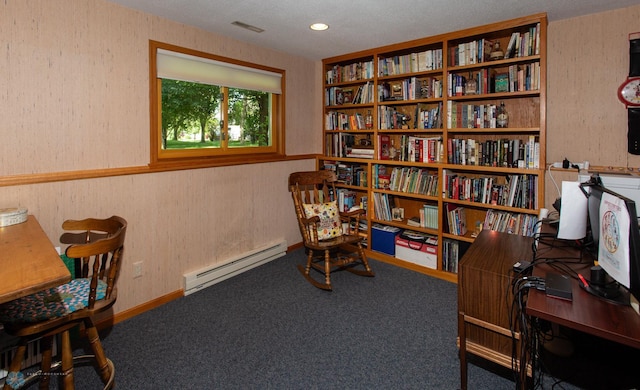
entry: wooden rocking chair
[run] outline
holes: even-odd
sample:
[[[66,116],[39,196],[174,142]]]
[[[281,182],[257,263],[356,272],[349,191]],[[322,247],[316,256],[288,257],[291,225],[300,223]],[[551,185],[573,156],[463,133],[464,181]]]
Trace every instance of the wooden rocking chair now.
[[[346,212],[338,211],[337,203],[332,196],[338,195],[334,185],[337,180],[336,174],[331,171],[321,171],[297,172],[289,175],[289,189],[292,194],[296,214],[304,245],[308,254],[306,268],[298,264],[298,269],[309,282],[320,289],[332,290],[330,275],[332,271],[345,270],[358,275],[371,277],[375,275],[370,267],[362,246],[363,237],[358,234],[360,219],[366,212],[361,209]],[[310,275],[312,268],[324,276],[324,280],[320,281]]]

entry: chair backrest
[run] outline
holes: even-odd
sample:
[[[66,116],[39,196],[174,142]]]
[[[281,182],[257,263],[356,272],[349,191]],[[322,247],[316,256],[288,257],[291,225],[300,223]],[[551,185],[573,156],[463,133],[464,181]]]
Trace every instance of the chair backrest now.
[[[122,217],[113,216],[107,219],[100,219],[68,220],[63,223],[63,229],[76,232],[64,233],[61,237],[61,242],[73,244],[66,249],[66,255],[71,258],[80,259],[81,267],[80,278],[91,278],[88,308],[93,309],[96,299],[98,279],[106,283],[105,299],[108,300],[115,296],[115,286],[122,258],[123,248],[126,233],[127,223]]]
[[[314,171],[296,172],[289,175],[289,190],[292,194],[294,204],[297,218],[302,237],[305,243],[314,242],[312,233],[308,230],[308,226],[300,222],[306,217],[303,204],[313,204],[329,202],[336,193],[335,186],[337,179],[335,172],[327,170],[322,170],[318,171]]]
[[[335,172],[327,170],[319,171],[295,172],[289,175],[289,190],[301,200],[308,204],[328,202],[332,193],[336,193],[334,185],[337,180]]]

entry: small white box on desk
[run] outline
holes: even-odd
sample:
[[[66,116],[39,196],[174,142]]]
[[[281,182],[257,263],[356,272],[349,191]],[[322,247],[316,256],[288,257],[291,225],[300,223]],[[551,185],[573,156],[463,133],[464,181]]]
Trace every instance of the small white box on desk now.
[[[396,237],[395,242],[395,257],[399,259],[407,261],[433,269],[437,269],[437,238],[426,234],[412,231],[405,231]]]

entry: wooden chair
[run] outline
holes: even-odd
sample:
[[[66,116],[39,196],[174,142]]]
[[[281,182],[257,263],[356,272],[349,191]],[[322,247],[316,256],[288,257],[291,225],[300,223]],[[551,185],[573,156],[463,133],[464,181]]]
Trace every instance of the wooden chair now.
[[[373,277],[374,273],[370,267],[362,246],[363,237],[358,234],[360,219],[366,212],[361,209],[345,212],[337,210],[337,206],[332,197],[337,195],[335,184],[337,180],[335,172],[324,170],[322,171],[296,172],[289,175],[289,189],[292,195],[299,227],[308,256],[306,266],[298,265],[298,269],[310,283],[319,288],[326,290],[333,290],[330,276],[332,271],[346,270],[359,275]],[[325,276],[322,280],[317,280],[310,275],[312,269]]]
[[[71,258],[80,259],[80,277],[66,284],[0,305],[0,319],[7,333],[20,338],[17,350],[11,363],[4,390],[19,388],[28,384],[33,380],[40,379],[40,389],[49,389],[52,365],[52,338],[61,335],[61,362],[56,363],[53,368],[61,366],[62,384],[65,389],[74,389],[73,365],[75,361],[92,359],[106,389],[111,388],[114,382],[114,368],[112,362],[105,356],[93,318],[97,314],[112,307],[117,297],[116,282],[121,263],[127,224],[125,220],[117,216],[105,219],[66,220],[61,227],[69,232],[62,235],[61,243],[73,243],[66,249],[66,255]],[[27,378],[20,370],[28,343],[41,337],[42,355],[41,371]],[[70,337],[70,330],[82,323],[94,355],[73,356]]]

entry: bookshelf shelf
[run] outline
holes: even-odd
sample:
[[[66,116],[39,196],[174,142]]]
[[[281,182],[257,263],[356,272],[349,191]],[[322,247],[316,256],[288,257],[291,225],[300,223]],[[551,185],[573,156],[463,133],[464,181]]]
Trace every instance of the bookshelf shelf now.
[[[493,68],[502,67],[514,64],[525,63],[540,62],[540,55],[534,55],[532,56],[519,57],[513,58],[479,63],[460,66],[452,66],[448,68],[449,71],[456,73],[475,69],[486,68]]]
[[[508,134],[513,133],[532,133],[536,134],[539,133],[540,129],[539,127],[523,127],[519,128],[512,127],[508,128],[452,128],[448,129],[448,134],[455,133],[481,133],[479,134],[487,133],[491,133],[495,134],[504,133]]]
[[[493,93],[470,95],[452,96],[447,99],[450,101],[461,101],[474,100],[472,101],[481,100],[512,99],[520,97],[538,96],[541,93],[537,90],[531,90],[529,91],[507,92],[497,93]]]
[[[444,239],[445,238],[452,240],[463,241],[463,242],[472,243],[475,239],[476,238],[472,236],[472,233],[466,233],[468,234],[462,236],[458,235],[454,235],[449,233],[443,233],[442,235]]]
[[[324,59],[323,137],[324,141],[323,156],[318,158],[318,168],[358,172],[359,184],[340,184],[341,189],[356,192],[356,199],[367,208],[367,230],[363,231],[370,240],[372,225],[377,224],[426,234],[437,239],[437,266],[433,268],[412,263],[389,254],[367,249],[367,254],[373,258],[452,281],[457,281],[457,261],[475,238],[480,227],[526,235],[528,226],[534,223],[544,199],[546,124],[546,14],[541,13],[496,23]],[[458,177],[477,192],[471,197],[454,199],[446,182],[453,176]],[[509,115],[508,128],[499,128],[495,120],[497,109],[502,102]],[[419,177],[435,185],[428,194],[414,188]],[[493,59],[488,55],[497,41],[508,58]],[[431,215],[436,209],[436,224],[428,227],[424,214],[428,211]],[[369,154],[370,158],[350,158],[351,150]],[[477,196],[481,183],[489,183],[480,202]],[[362,117],[372,117],[372,125],[362,127]],[[360,101],[354,98],[366,90],[365,100]],[[467,186],[466,197],[475,192]]]

